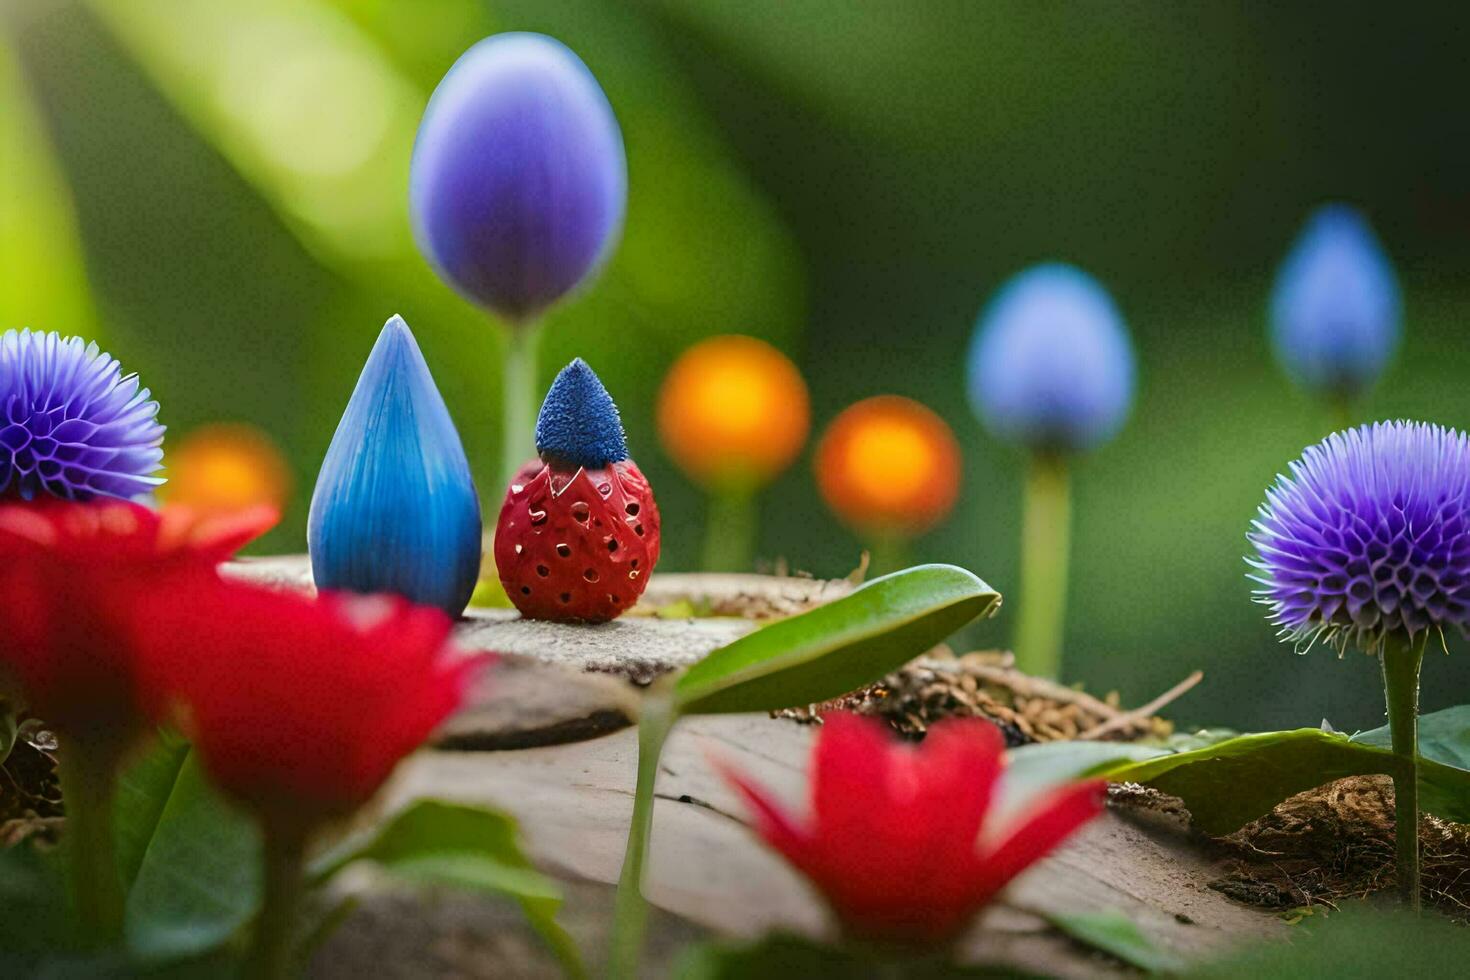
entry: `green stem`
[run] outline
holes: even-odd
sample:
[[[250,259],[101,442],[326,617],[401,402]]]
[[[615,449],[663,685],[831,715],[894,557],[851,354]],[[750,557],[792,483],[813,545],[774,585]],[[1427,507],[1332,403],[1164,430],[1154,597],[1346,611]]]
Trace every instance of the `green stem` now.
[[[502,494],[519,468],[535,456],[534,428],[538,398],[537,383],[537,356],[541,331],[538,323],[513,324],[508,328],[506,352],[503,373],[503,448],[499,490]]]
[[[754,493],[748,489],[726,489],[715,491],[710,495],[703,558],[703,570],[719,572],[748,572],[753,570],[755,540],[757,523]]]
[[[264,893],[247,975],[255,980],[281,980],[292,975],[294,943],[299,906],[304,890],[303,870],[305,846],[305,837],[297,831],[282,831],[266,824],[264,845]]]
[[[1055,678],[1059,676],[1068,571],[1070,528],[1070,482],[1067,461],[1059,455],[1037,454],[1032,458],[1025,483],[1020,586],[1021,609],[1014,645],[1017,665],[1021,670],[1038,677]]]
[[[1328,409],[1328,417],[1331,428],[1330,432],[1344,431],[1353,427],[1355,415],[1355,402],[1346,395],[1335,395],[1330,398]]]
[[[869,563],[867,574],[868,579],[879,577],[908,567],[908,543],[901,535],[890,533],[874,535],[868,543]]]
[[[62,785],[66,819],[65,835],[71,899],[82,935],[89,945],[106,946],[120,941],[123,934],[124,912],[124,893],[116,859],[112,817],[115,785],[115,770],[110,754],[78,750],[73,742],[61,746],[62,756],[58,770]]]
[[[1387,639],[1381,657],[1392,750],[1399,760],[1393,775],[1395,802],[1395,829],[1398,888],[1401,900],[1416,912],[1420,907],[1420,864],[1418,830],[1419,822],[1417,769],[1417,728],[1420,670],[1429,633],[1427,629],[1416,639],[1391,634]]]
[[[652,826],[655,786],[662,749],[677,716],[666,693],[656,690],[644,698],[639,725],[639,755],[634,806],[625,855],[616,895],[609,975],[613,980],[630,980],[637,976],[648,912],[647,903],[642,893],[645,866]]]

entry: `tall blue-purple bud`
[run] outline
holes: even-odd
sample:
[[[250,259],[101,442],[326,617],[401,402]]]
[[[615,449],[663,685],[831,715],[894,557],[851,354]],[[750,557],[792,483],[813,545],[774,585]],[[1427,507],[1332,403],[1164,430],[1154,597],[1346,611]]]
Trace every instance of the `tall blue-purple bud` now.
[[[968,388],[972,406],[984,424],[996,435],[1041,452],[1068,453],[1089,450],[1112,438],[1124,423],[1131,405],[1135,381],[1134,354],[1122,317],[1106,291],[1091,276],[1069,265],[1051,263],[1032,267],[1006,282],[981,314],[969,353]]]
[[[323,462],[309,509],[308,544],[317,587],[367,593],[397,593],[416,603],[438,607],[453,617],[463,613],[478,579],[481,554],[481,517],[477,496],[460,438],[407,323],[396,315],[387,322],[369,356]]]
[[[161,468],[164,428],[157,420],[158,404],[134,374],[123,375],[119,362],[83,339],[27,330],[0,333],[0,498],[32,499],[42,495],[83,502],[101,496],[131,499],[146,495],[165,481],[151,475]]]
[[[584,281],[605,259],[621,229],[627,197],[626,161],[621,133],[610,104],[593,75],[573,52],[553,38],[531,33],[505,33],[481,40],[460,57],[432,94],[418,132],[411,165],[410,204],[418,244],[443,278],[466,297],[515,323],[530,321]]]
[[[535,427],[535,442],[538,453],[547,461],[555,460],[591,470],[627,459],[629,455],[618,409],[601,381],[583,359],[578,356],[557,375],[543,402]]]
[[[1314,212],[1278,272],[1270,307],[1272,340],[1279,361],[1296,382],[1314,392],[1341,399],[1358,397],[1378,379],[1397,349],[1401,333],[1401,299],[1394,271],[1369,223],[1357,209],[1344,204],[1328,204]]]

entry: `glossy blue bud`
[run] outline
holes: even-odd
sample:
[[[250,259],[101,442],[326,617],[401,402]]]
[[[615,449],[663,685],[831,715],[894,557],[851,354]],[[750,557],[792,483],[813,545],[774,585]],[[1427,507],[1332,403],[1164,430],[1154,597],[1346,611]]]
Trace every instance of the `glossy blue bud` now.
[[[1130,410],[1135,382],[1134,352],[1122,317],[1106,291],[1089,275],[1069,265],[1052,263],[1031,267],[1006,282],[982,312],[969,352],[968,389],[972,406],[984,424],[997,436],[1043,452],[1073,452],[1091,449],[1115,436]]]
[[[418,131],[411,164],[410,205],[418,245],[443,278],[467,298],[516,323],[531,320],[576,287],[604,261],[621,229],[627,198],[626,161],[620,128],[605,94],[581,60],[558,40],[532,33],[506,33],[483,39],[462,55],[433,92]]]
[[[478,579],[481,556],[481,513],[462,443],[411,331],[398,315],[388,320],[369,356],[324,459],[311,502],[307,540],[317,587],[367,593],[397,593],[416,603],[437,607],[454,617],[463,613]]]
[[[536,423],[535,440],[538,453],[548,460],[553,459],[591,470],[627,459],[629,455],[618,409],[603,384],[583,359],[577,357],[557,375],[543,403]]]
[[[1328,204],[1314,212],[1279,270],[1271,301],[1271,333],[1278,360],[1296,382],[1313,391],[1347,400],[1359,396],[1377,380],[1397,349],[1401,333],[1401,300],[1394,271],[1370,225],[1359,211],[1345,204]]]

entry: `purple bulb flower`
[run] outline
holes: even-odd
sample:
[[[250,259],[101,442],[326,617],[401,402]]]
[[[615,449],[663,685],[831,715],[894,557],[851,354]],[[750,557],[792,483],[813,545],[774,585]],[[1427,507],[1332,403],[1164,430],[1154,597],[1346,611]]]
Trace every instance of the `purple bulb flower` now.
[[[1425,630],[1470,629],[1470,441],[1464,433],[1419,422],[1384,422],[1336,433],[1308,449],[1270,491],[1248,537],[1258,556],[1247,561],[1256,569],[1257,599],[1268,607],[1283,636],[1305,646],[1320,638],[1341,651],[1351,644],[1371,653],[1379,653],[1388,634],[1411,638]]]
[[[1344,204],[1322,206],[1312,215],[1279,272],[1271,300],[1272,338],[1277,357],[1289,374],[1304,387],[1340,398],[1355,398],[1375,382],[1391,358],[1400,340],[1401,303],[1393,268],[1368,222],[1358,210]]]
[[[1123,424],[1131,404],[1134,385],[1134,355],[1123,319],[1106,291],[1089,275],[1069,265],[1052,263],[1027,269],[1005,283],[983,312],[970,349],[968,386],[972,406],[985,424],[999,436],[1043,452],[1073,452],[1088,450],[1112,438]]]
[[[0,498],[32,499],[42,494],[80,502],[103,496],[131,499],[145,495],[165,481],[151,475],[161,468],[164,427],[156,419],[158,404],[132,374],[124,376],[119,362],[78,337],[62,338],[56,333],[7,330],[0,338]]]
[[[517,324],[533,319],[581,283],[606,258],[623,222],[627,192],[626,162],[621,133],[607,97],[583,62],[559,41],[534,33],[507,33],[480,40],[457,61],[433,93],[418,132],[411,165],[410,200],[416,239],[441,276],[463,295]]]

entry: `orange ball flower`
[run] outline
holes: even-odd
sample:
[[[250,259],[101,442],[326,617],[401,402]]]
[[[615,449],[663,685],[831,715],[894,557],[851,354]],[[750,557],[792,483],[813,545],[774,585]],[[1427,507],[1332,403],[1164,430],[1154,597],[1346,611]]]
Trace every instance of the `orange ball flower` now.
[[[794,364],[772,345],[748,336],[728,335],[711,338],[692,346],[675,362],[660,391],[657,414],[660,437],[667,452],[692,479],[713,489],[750,489],[769,481],[794,461],[809,433],[810,409],[807,388]]]
[[[830,425],[817,450],[816,471],[819,487],[826,502],[844,521],[868,533],[914,535],[946,518],[957,497],[960,477],[959,447],[949,427],[939,416],[921,404],[899,396],[877,396],[857,403],[842,412]]]
[[[202,426],[189,433],[167,454],[168,482],[159,494],[170,503],[186,506],[197,512],[209,514],[232,512],[261,504],[283,510],[291,491],[292,478],[284,457],[272,440],[257,428],[243,424],[226,423]]]

